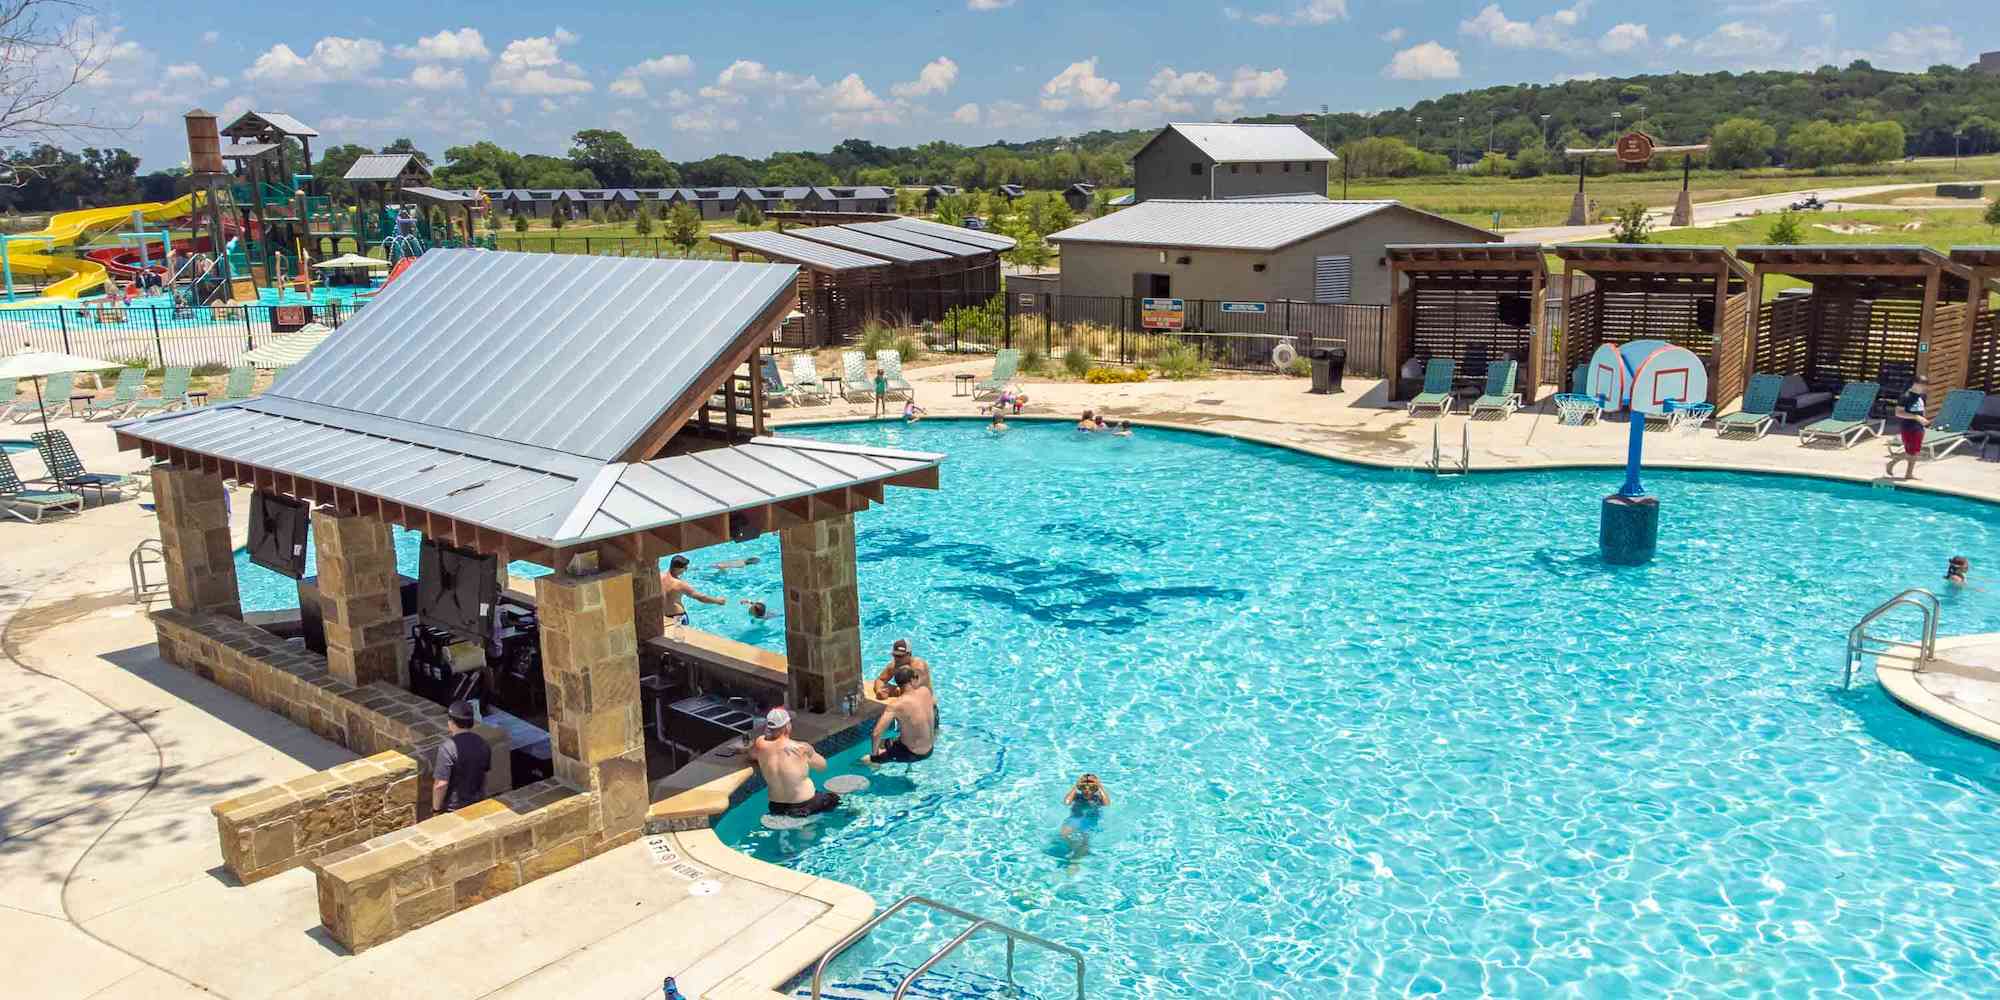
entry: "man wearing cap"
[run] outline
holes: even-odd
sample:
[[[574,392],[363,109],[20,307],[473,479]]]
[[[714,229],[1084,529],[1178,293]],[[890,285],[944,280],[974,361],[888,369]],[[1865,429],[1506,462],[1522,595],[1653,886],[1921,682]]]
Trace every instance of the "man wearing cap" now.
[[[699,591],[681,577],[689,565],[689,560],[683,555],[674,555],[670,561],[668,573],[662,574],[661,582],[665,605],[665,618],[669,621],[682,626],[689,624],[689,617],[684,605],[684,597],[690,597],[703,603],[714,605],[727,605],[727,599],[708,595]]]
[[[897,694],[892,688],[893,676],[897,670],[906,668],[912,671],[916,678],[915,683],[925,687],[932,687],[931,668],[927,661],[912,654],[911,646],[908,640],[899,638],[892,645],[892,660],[880,672],[871,686],[876,699],[887,699]]]
[[[873,731],[870,754],[862,759],[864,763],[872,764],[920,762],[929,758],[933,752],[936,736],[937,705],[931,688],[918,682],[913,669],[901,666],[895,670],[891,680],[897,692],[887,703]],[[897,736],[885,742],[883,738],[892,722],[897,726]]]
[[[458,700],[448,707],[449,737],[439,746],[435,760],[432,805],[434,814],[460,809],[486,798],[485,786],[491,762],[491,751],[485,740],[472,731],[475,720],[472,707],[468,701]]]
[[[840,796],[832,792],[816,791],[809,772],[826,770],[827,761],[809,744],[791,739],[792,719],[786,708],[778,707],[770,710],[765,717],[765,732],[752,743],[751,755],[769,789],[769,815],[807,817],[831,810],[839,804]]]

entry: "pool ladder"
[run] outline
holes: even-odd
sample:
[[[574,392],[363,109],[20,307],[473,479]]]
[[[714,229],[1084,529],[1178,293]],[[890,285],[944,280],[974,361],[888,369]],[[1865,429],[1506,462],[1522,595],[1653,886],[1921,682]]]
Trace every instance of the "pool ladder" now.
[[[1429,457],[1420,467],[1435,476],[1454,476],[1468,473],[1470,466],[1470,420],[1462,426],[1461,450],[1449,465],[1441,449],[1441,429],[1439,424],[1433,424],[1433,448]]]
[[[144,604],[150,598],[166,591],[168,586],[165,580],[153,580],[147,572],[149,567],[159,567],[164,571],[165,563],[163,546],[159,539],[148,538],[141,541],[128,555],[128,569],[131,579],[133,603]]]
[[[1844,670],[1843,689],[1851,688],[1853,677],[1863,657],[1887,653],[1904,654],[1911,650],[1915,651],[1913,670],[1921,671],[1926,663],[1934,659],[1938,623],[1941,608],[1938,598],[1928,590],[1911,587],[1879,605],[1862,617],[1849,632]],[[1895,639],[1869,632],[1867,627],[1894,609],[1905,606],[1919,608],[1923,616],[1922,633],[1916,642]]]
[[[1074,965],[1077,1000],[1085,998],[1085,958],[1076,949],[1000,924],[959,908],[925,897],[911,895],[903,898],[836,943],[822,955],[814,968],[810,995],[813,1000],[821,1000],[825,970],[834,959],[896,913],[912,906],[920,906],[973,922],[969,926],[928,958],[903,979],[893,995],[892,1000],[903,1000],[916,982],[960,946],[982,930],[990,930],[1006,935],[1007,980],[1013,986],[1016,944],[1021,941],[1069,957]]]

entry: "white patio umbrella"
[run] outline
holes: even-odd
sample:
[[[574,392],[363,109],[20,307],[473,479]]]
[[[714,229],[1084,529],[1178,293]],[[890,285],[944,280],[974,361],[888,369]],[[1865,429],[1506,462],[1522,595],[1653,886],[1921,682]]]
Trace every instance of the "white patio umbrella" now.
[[[315,269],[335,269],[352,268],[385,269],[390,266],[386,260],[349,253],[311,265]]]
[[[0,361],[0,379],[29,379],[34,381],[40,416],[44,434],[49,431],[46,403],[43,399],[40,379],[52,374],[102,371],[122,367],[118,363],[59,352],[34,352],[24,345],[20,351]]]
[[[239,366],[246,365],[261,368],[284,368],[298,363],[332,333],[333,329],[318,323],[310,323],[294,333],[271,341],[238,356],[234,363]]]

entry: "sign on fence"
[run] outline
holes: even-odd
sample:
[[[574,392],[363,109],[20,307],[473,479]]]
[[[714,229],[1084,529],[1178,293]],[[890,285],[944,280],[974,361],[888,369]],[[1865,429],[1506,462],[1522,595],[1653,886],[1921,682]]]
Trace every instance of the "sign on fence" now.
[[[1263,314],[1267,312],[1267,306],[1266,302],[1232,301],[1222,301],[1220,307],[1222,312],[1226,314]]]
[[[312,321],[312,313],[309,307],[301,305],[272,306],[270,313],[270,321],[273,332],[281,333],[294,332],[302,328]]]
[[[1185,300],[1178,298],[1149,298],[1141,298],[1141,324],[1144,329],[1179,330],[1185,326]]]

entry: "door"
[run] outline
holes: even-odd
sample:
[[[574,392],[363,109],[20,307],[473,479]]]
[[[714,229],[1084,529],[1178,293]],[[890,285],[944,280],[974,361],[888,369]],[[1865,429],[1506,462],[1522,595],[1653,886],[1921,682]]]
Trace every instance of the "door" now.
[[[1167,274],[1151,273],[1133,273],[1132,294],[1129,323],[1132,328],[1136,329],[1142,326],[1140,316],[1143,298],[1162,298],[1171,297],[1171,276]]]

